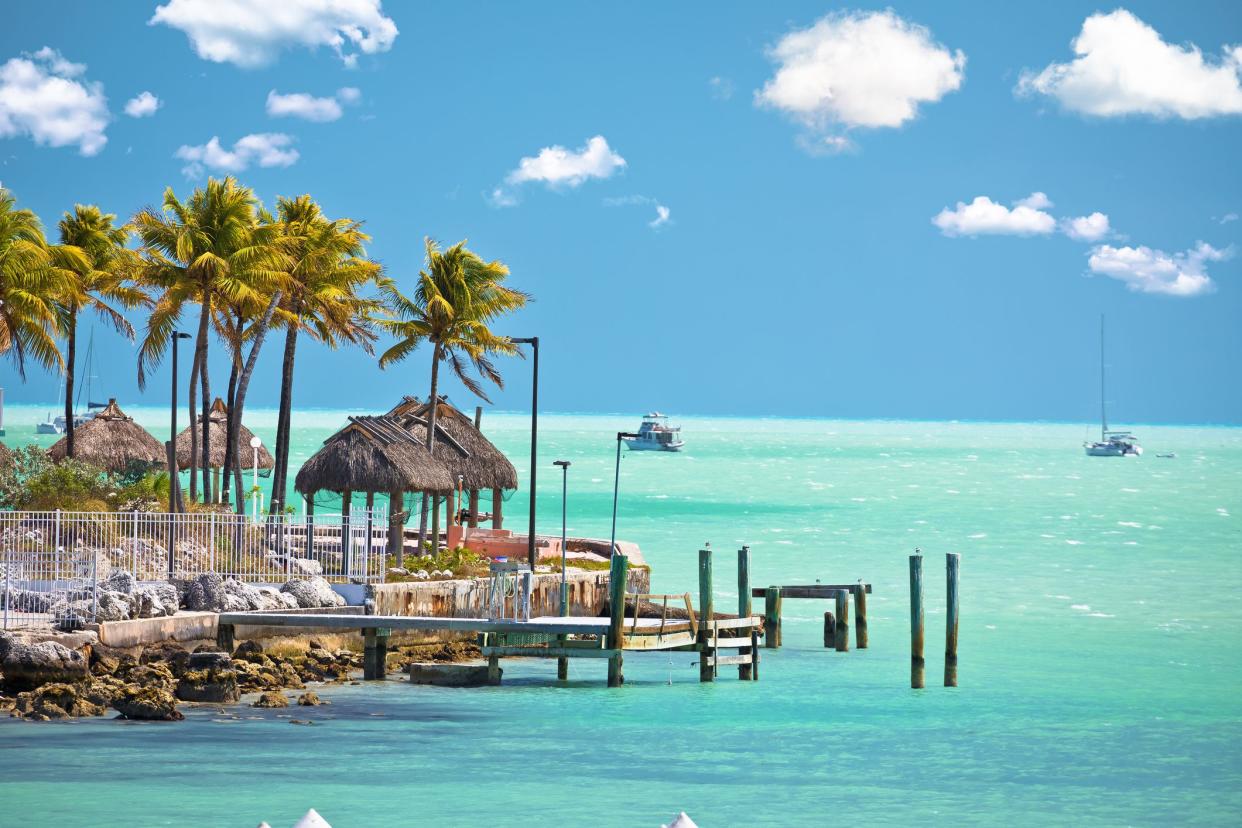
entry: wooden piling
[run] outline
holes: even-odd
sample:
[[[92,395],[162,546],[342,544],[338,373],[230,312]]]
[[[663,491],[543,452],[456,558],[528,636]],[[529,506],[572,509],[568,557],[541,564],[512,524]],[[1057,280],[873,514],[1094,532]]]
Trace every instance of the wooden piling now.
[[[836,593],[835,603],[836,609],[835,614],[834,635],[835,649],[839,652],[849,652],[849,614],[850,594],[849,590],[841,590]]]
[[[758,628],[752,627],[750,632],[751,644],[751,665],[750,680],[755,681],[759,681],[760,649]]]
[[[608,648],[615,653],[608,658],[608,687],[618,687],[623,684],[623,627],[625,608],[625,596],[628,571],[628,557],[615,554],[611,556],[609,581],[610,623],[606,643]]]
[[[835,647],[835,619],[832,611],[825,611],[823,618],[823,646],[827,649]]]
[[[925,688],[923,587],[922,582],[922,554],[916,554],[909,557],[911,630],[911,687],[915,689]]]
[[[946,644],[944,674],[944,687],[957,687],[957,668],[958,662],[957,653],[959,618],[959,579],[960,557],[959,553],[946,553],[947,600],[946,635]]]
[[[364,660],[363,664],[364,674],[364,680],[373,680],[383,677],[379,673],[379,669],[377,665],[377,628],[365,628],[362,630],[364,641]]]
[[[852,591],[854,602],[856,641],[857,649],[863,649],[868,648],[869,641],[867,621],[867,601],[865,585],[860,581],[857,588]]]
[[[698,625],[700,682],[710,682],[714,680],[715,670],[712,658],[715,654],[713,631],[714,610],[713,587],[712,553],[710,549],[700,549],[699,554],[699,602]]]
[[[744,545],[738,551],[739,616],[743,618],[750,618],[752,614],[752,599],[749,574],[750,564],[750,546]],[[738,676],[740,680],[751,680],[752,664],[741,664],[738,668]],[[738,654],[751,655],[753,660],[754,647],[746,648],[741,648]]]
[[[765,593],[765,620],[764,624],[765,636],[765,647],[774,649],[781,647],[781,588],[777,586],[769,586]]]

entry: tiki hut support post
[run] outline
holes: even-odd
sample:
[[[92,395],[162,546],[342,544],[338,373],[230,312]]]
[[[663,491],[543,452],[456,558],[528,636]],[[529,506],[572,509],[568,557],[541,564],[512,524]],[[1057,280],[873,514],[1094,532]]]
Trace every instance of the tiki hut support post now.
[[[314,523],[315,505],[314,498],[315,492],[310,492],[305,497],[306,518],[305,523],[305,557],[313,558],[315,533],[314,528]]]
[[[492,529],[503,529],[503,491],[497,487],[492,490]]]
[[[400,567],[404,566],[404,525],[405,521],[404,508],[404,492],[400,489],[389,492],[389,519],[388,552],[394,556],[395,566]]]
[[[479,488],[471,488],[469,494],[469,513],[468,526],[471,528],[477,528],[479,524],[478,518],[479,508]],[[476,430],[481,431],[482,406],[476,406],[474,421],[474,426]]]
[[[375,493],[369,490],[366,494],[366,511],[367,509],[364,555],[365,567],[369,566],[370,557],[373,550],[373,537],[374,525],[373,521],[374,501]]]
[[[430,536],[432,547],[432,554],[438,554],[440,533],[440,506],[441,498],[434,495],[431,499],[431,531]]]

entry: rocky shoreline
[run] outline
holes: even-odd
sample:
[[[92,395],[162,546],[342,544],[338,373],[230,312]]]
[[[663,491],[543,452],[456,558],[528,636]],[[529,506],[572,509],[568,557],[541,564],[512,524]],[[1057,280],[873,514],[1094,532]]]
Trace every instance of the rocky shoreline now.
[[[178,707],[188,704],[237,705],[243,694],[261,694],[251,707],[270,708],[290,706],[286,690],[304,691],[295,697],[297,705],[314,706],[323,703],[314,689],[355,682],[362,667],[362,654],[346,648],[332,649],[314,637],[265,647],[257,641],[243,641],[232,654],[206,642],[192,651],[172,641],[126,651],[93,642],[75,650],[55,641],[27,642],[10,633],[0,632],[0,713],[30,721],[103,716],[114,710],[120,718],[134,720],[179,721],[185,717]],[[470,643],[400,645],[388,653],[388,672],[405,669],[409,663],[429,661],[452,662],[478,657],[478,649]]]

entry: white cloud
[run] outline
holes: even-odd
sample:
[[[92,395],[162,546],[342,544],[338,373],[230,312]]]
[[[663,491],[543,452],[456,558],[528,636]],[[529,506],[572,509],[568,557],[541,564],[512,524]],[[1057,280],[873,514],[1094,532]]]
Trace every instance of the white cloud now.
[[[1123,281],[1131,291],[1189,297],[1213,291],[1216,287],[1205,271],[1207,262],[1224,260],[1232,255],[1232,249],[1219,250],[1203,242],[1198,242],[1195,247],[1182,253],[1170,254],[1144,246],[1116,248],[1108,245],[1098,246],[1091,251],[1088,263],[1091,272]]]
[[[183,145],[177,150],[174,157],[189,162],[181,171],[189,178],[200,178],[205,168],[230,173],[245,171],[252,163],[262,167],[287,167],[298,161],[299,153],[291,147],[293,140],[291,136],[280,133],[261,133],[247,135],[236,141],[231,150],[222,147],[217,136],[213,136],[206,144],[197,146]]]
[[[1205,59],[1198,46],[1167,44],[1156,30],[1123,8],[1107,14],[1097,13],[1087,17],[1072,47],[1076,57],[1068,63],[1053,63],[1039,72],[1024,71],[1016,90],[1020,95],[1041,94],[1056,98],[1067,109],[1089,115],[1105,117],[1135,114],[1192,119],[1242,113],[1242,46],[1226,46],[1220,59]]]
[[[809,28],[791,31],[767,52],[778,66],[775,74],[755,95],[756,104],[781,110],[817,133],[861,127],[898,127],[917,116],[919,104],[934,102],[961,86],[966,58],[960,50],[952,51],[934,41],[928,28],[908,22],[891,11],[828,14]]]
[[[519,202],[515,193],[502,187],[496,187],[485,198],[491,206],[499,208],[511,207],[516,206]]]
[[[1075,240],[1091,242],[1100,240],[1109,234],[1111,230],[1109,219],[1107,215],[1099,212],[1094,212],[1089,215],[1072,218],[1063,219],[1061,223],[1062,232],[1067,236]]]
[[[350,104],[356,103],[361,97],[361,91],[355,87],[343,87],[337,91],[337,99],[343,103]]]
[[[382,13],[380,0],[199,0],[171,0],[157,7],[149,25],[162,24],[184,31],[200,58],[219,63],[232,63],[246,69],[272,64],[282,49],[297,46],[313,49],[323,46],[330,47],[347,66],[355,66],[358,53],[373,54],[389,51],[398,33],[394,22]]]
[[[136,119],[153,115],[163,104],[159,98],[148,91],[144,91],[127,102],[124,108],[126,114]]]
[[[1231,212],[1226,214],[1219,219],[1218,223],[1222,225],[1239,220],[1239,213]]]
[[[589,139],[585,146],[575,152],[556,145],[543,148],[536,157],[522,157],[518,167],[507,176],[506,181],[514,185],[531,181],[542,182],[554,187],[561,186],[576,187],[591,178],[605,179],[626,165],[625,159],[611,149],[603,136],[598,135]]]
[[[669,223],[670,221],[670,211],[668,207],[658,203],[655,205],[657,217],[648,223],[650,228],[657,229]]]
[[[719,100],[728,100],[732,97],[734,90],[733,82],[727,78],[716,76],[709,79],[709,84],[712,98]]]
[[[58,147],[76,144],[83,156],[93,156],[102,150],[107,141],[105,131],[109,117],[102,84],[77,79],[87,68],[81,64],[73,64],[48,46],[33,54],[12,58],[0,66],[0,138],[28,135],[39,145]]]
[[[986,196],[978,196],[969,204],[958,201],[954,209],[945,208],[931,220],[947,236],[971,236],[985,234],[1041,235],[1051,233],[1056,227],[1056,220],[1043,209],[1053,205],[1042,192],[1037,192],[1015,203],[1012,209],[994,201]]]

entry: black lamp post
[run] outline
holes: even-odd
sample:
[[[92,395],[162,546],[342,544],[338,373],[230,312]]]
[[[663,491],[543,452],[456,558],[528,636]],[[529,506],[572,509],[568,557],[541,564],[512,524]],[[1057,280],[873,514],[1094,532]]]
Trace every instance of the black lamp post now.
[[[553,465],[560,467],[562,471],[562,543],[561,547],[562,567],[560,611],[561,616],[568,616],[568,597],[566,569],[567,565],[566,547],[567,527],[567,471],[572,462],[564,460],[556,460]]]
[[[610,556],[616,554],[616,527],[619,481],[619,469],[622,440],[628,438],[638,438],[640,435],[636,433],[624,432],[618,432],[614,484],[614,497],[612,517],[612,525],[610,547]]]
[[[510,337],[510,341],[516,344],[531,344],[533,349],[532,406],[531,441],[531,460],[529,504],[528,549],[528,560],[530,568],[534,571],[537,561],[535,532],[536,510],[537,448],[538,375],[539,359],[539,337],[517,338]]]
[[[177,436],[178,350],[178,340],[191,338],[190,334],[173,330],[172,335],[172,348],[170,415],[170,437],[167,449],[168,456],[167,460],[171,485],[170,498],[170,511],[178,511],[181,506],[181,496],[178,471],[176,465],[175,441]],[[190,412],[191,420],[194,412]]]

